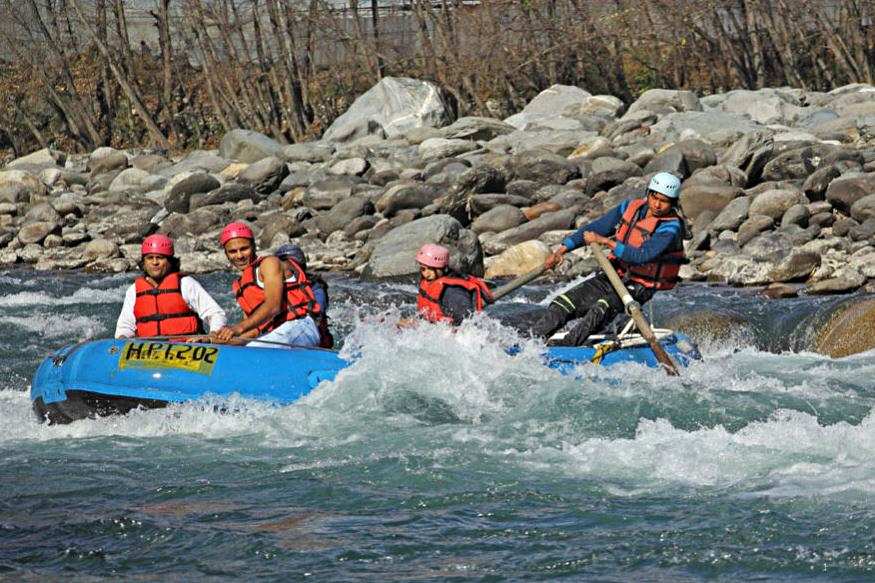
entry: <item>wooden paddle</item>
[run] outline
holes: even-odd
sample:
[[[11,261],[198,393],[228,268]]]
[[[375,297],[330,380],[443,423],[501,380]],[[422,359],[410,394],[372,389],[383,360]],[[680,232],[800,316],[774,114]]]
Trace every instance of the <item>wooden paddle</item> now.
[[[610,282],[623,303],[627,312],[635,323],[642,336],[649,344],[657,359],[664,367],[667,373],[672,376],[679,376],[679,367],[672,357],[668,354],[658,341],[653,331],[641,310],[640,304],[634,300],[615,270],[613,266],[604,254],[599,244],[595,242],[588,244],[598,264],[607,275]]]
[[[509,294],[535,279],[541,275],[547,270],[545,265],[542,264],[536,268],[495,289],[492,294],[495,301]]]

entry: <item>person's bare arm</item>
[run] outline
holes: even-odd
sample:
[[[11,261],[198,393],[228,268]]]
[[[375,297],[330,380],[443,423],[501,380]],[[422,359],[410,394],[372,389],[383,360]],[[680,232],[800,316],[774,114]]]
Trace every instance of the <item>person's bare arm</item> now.
[[[265,301],[251,314],[240,322],[223,328],[212,336],[216,342],[227,342],[233,338],[241,336],[250,337],[249,332],[256,330],[260,325],[276,316],[281,311],[284,288],[284,273],[280,261],[275,257],[266,257],[259,266],[259,272],[264,285]]]

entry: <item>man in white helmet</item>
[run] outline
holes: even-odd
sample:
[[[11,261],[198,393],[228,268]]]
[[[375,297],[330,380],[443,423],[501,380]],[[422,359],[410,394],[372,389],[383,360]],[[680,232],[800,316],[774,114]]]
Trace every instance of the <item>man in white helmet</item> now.
[[[567,252],[589,243],[596,242],[610,249],[609,258],[637,302],[643,304],[651,298],[657,290],[669,290],[677,284],[680,265],[685,263],[683,245],[685,229],[684,220],[677,208],[681,183],[677,177],[667,172],[659,172],[649,181],[646,198],[625,201],[598,219],[584,226],[568,237],[546,260],[545,265],[550,270],[560,263]],[[531,327],[534,335],[547,338],[571,320],[579,320],[562,340],[556,341],[559,346],[581,346],[591,334],[596,334],[623,310],[623,305],[604,272],[600,271],[591,278],[554,299],[546,313]]]

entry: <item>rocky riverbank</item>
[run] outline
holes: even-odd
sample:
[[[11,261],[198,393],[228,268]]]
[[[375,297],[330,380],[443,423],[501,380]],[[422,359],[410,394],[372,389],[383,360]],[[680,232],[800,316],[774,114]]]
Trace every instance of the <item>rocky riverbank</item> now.
[[[553,86],[508,119],[453,118],[452,109],[435,84],[388,77],[361,97],[325,133],[322,141],[284,146],[256,132],[236,129],[224,136],[218,151],[195,151],[176,159],[158,153],[101,148],[84,157],[45,149],[7,164],[0,174],[0,264],[30,263],[37,269],[85,269],[120,272],[136,268],[142,235],[157,228],[173,236],[185,270],[196,273],[228,268],[216,238],[221,227],[233,218],[251,221],[263,251],[293,239],[303,245],[315,269],[353,271],[375,279],[415,273],[414,250],[424,242],[442,242],[452,249],[455,267],[496,278],[525,272],[540,262],[567,233],[625,199],[642,195],[648,177],[665,170],[685,178],[681,204],[692,228],[688,249],[692,262],[681,271],[686,280],[711,280],[740,286],[769,285],[775,295],[875,290],[875,87],[855,84],[823,93],[784,88],[732,92],[699,98],[691,92],[655,89],[626,107],[616,96],[592,95],[577,87]],[[559,268],[559,275],[578,275],[594,268],[587,250],[578,250]]]

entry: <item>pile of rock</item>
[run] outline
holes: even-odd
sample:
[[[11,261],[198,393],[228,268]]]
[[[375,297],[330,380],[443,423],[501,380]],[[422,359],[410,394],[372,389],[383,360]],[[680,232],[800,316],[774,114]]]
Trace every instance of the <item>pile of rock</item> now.
[[[738,285],[803,282],[812,293],[854,290],[875,279],[875,87],[857,84],[822,93],[783,88],[732,92],[700,98],[688,91],[649,90],[627,108],[614,96],[592,95],[577,87],[554,86],[541,93],[519,113],[504,120],[470,117],[453,120],[452,109],[433,83],[387,77],[359,99],[326,132],[322,141],[284,146],[266,136],[246,130],[228,132],[217,151],[195,151],[177,160],[154,154],[101,148],[82,158],[46,150],[17,159],[0,172],[0,264],[33,263],[37,269],[78,268],[119,271],[133,268],[139,257],[137,243],[154,225],[175,238],[186,271],[202,272],[226,267],[217,239],[218,230],[232,218],[251,221],[266,251],[293,238],[301,243],[316,268],[354,271],[378,278],[415,273],[413,254],[423,242],[442,242],[452,248],[452,265],[459,269],[493,276],[516,275],[543,261],[550,249],[572,230],[625,199],[642,196],[648,177],[665,170],[685,178],[681,204],[694,234],[687,245],[693,261],[681,273],[686,279],[706,279]],[[565,275],[587,272],[594,265],[586,250],[577,250],[560,269]]]

